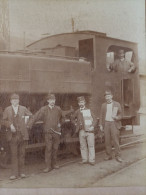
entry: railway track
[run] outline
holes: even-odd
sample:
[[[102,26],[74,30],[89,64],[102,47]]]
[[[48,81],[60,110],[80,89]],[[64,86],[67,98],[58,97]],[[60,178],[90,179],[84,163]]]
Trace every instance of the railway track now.
[[[121,144],[120,147],[123,150],[129,147],[133,147],[137,145],[142,144],[146,142],[146,138],[140,138],[142,139],[138,139],[125,144]],[[70,160],[66,159],[63,163],[62,159],[59,164],[59,165],[61,168],[66,167],[72,164],[77,163],[80,161],[80,157],[74,157],[74,158]],[[32,178],[41,174],[42,174],[42,170],[41,170],[37,171],[37,172],[30,175],[26,175],[28,176],[24,179],[31,178]],[[134,163],[139,160],[141,159],[137,159],[137,160],[126,162],[124,162],[124,163],[121,168],[121,169],[126,167]],[[14,183],[18,181],[18,180],[22,180],[23,179],[19,178],[13,181],[5,180],[2,181],[2,182],[6,184]],[[98,160],[99,156],[103,156],[105,152],[103,149],[102,151],[96,152],[96,157]],[[110,173],[107,174],[109,175],[113,173],[113,172],[112,170]],[[106,175],[102,176],[104,177],[108,175]],[[102,157],[101,160],[102,161],[103,161]],[[117,171],[119,171],[118,169]],[[114,148],[113,149],[114,151]],[[1,180],[0,182],[1,183]]]
[[[125,144],[120,145],[121,150],[122,149],[126,149],[125,148],[134,146],[141,143],[146,142],[146,138],[141,138],[143,139],[139,139]],[[79,157],[78,159],[71,161],[69,161],[59,165],[61,167],[65,166],[72,163],[78,162],[80,159]],[[103,150],[99,152],[96,152],[96,156],[100,154],[104,154],[106,152]],[[114,151],[114,148],[113,149]]]

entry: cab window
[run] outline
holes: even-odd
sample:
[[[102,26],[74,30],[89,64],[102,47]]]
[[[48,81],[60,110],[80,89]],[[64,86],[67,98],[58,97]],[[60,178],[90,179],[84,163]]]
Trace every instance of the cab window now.
[[[134,53],[132,49],[130,48],[126,48],[118,46],[115,46],[113,45],[109,47],[106,54],[106,67],[108,71],[111,71],[111,66],[116,60],[121,58],[121,56],[128,61],[134,63]]]

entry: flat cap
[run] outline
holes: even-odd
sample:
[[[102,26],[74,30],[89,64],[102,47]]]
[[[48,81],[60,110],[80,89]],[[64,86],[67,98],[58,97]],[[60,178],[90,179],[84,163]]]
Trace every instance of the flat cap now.
[[[48,94],[47,96],[47,100],[50,99],[56,99],[54,94],[50,93],[52,94]]]
[[[77,97],[78,102],[82,101],[86,101],[85,100],[84,96],[79,96],[81,97]]]
[[[106,92],[105,90],[104,96],[108,95],[112,95],[112,91],[108,90]]]
[[[11,99],[19,99],[19,95],[15,93],[13,93],[10,98]]]

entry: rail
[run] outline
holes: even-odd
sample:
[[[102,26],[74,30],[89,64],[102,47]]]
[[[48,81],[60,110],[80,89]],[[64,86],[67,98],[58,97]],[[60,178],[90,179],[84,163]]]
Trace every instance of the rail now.
[[[25,148],[27,153],[28,152],[41,150],[45,148],[45,143],[43,142],[44,143],[40,143],[28,144]],[[68,137],[64,138],[61,138],[61,143],[63,142],[67,144],[73,143],[77,143],[79,142],[79,138],[77,137]],[[133,134],[131,135],[122,135],[120,136],[120,140],[123,139],[135,138],[141,136],[145,135],[143,134],[133,135]],[[126,146],[132,144],[130,143],[135,143],[138,141],[133,141],[135,142],[130,142],[126,144],[120,145],[120,147]],[[99,138],[98,137],[98,135],[95,135],[95,139]],[[142,139],[140,140],[145,140],[146,138]],[[101,144],[104,142],[99,143]]]

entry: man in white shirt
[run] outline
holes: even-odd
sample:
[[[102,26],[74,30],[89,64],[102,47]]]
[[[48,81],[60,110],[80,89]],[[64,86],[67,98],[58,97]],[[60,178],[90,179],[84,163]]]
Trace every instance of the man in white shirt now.
[[[112,100],[113,96],[111,91],[106,91],[105,94],[105,98],[106,102],[102,104],[100,116],[99,124],[101,131],[104,131],[105,139],[105,145],[107,157],[106,155],[105,160],[111,160],[112,158],[112,146],[111,142],[113,141],[113,142],[115,149],[115,155],[116,159],[118,162],[122,162],[120,151],[119,142],[119,130],[121,127],[121,107],[119,103],[115,101]]]

